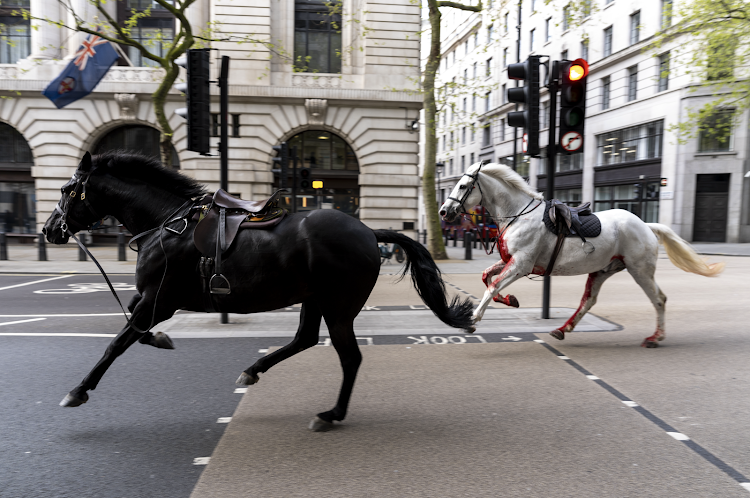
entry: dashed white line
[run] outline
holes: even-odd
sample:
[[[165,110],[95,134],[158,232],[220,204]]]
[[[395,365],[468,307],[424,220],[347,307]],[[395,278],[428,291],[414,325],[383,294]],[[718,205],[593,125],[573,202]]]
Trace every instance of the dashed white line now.
[[[228,424],[232,419],[232,417],[221,417],[217,419],[217,423],[226,424]]]
[[[248,388],[246,387],[244,388],[235,388],[234,393],[237,394],[243,394],[247,392]]]
[[[750,483],[746,483],[748,482],[744,483],[739,483],[740,485],[741,486],[748,491],[750,491]]]
[[[587,379],[592,380],[600,380],[600,378],[594,375],[586,375]]]
[[[60,276],[29,282],[18,284],[13,285],[0,288],[0,291],[9,289],[41,283],[61,279],[68,278],[74,275],[67,275],[63,276]]]
[[[570,358],[566,356],[560,355],[556,356],[560,359],[565,360],[570,360]]]
[[[534,342],[539,343],[545,343],[545,341],[540,339],[535,339]]]
[[[10,325],[24,323],[33,322],[42,320],[46,320],[46,318],[35,318],[31,319],[21,320],[8,322],[0,323],[0,326]]]
[[[260,349],[259,348],[258,353],[264,353],[264,354],[268,352],[268,349]]]
[[[686,441],[691,439],[686,435],[682,433],[676,432],[667,432],[668,435],[679,441]]]
[[[639,405],[633,401],[627,400],[621,400],[623,404],[624,404],[629,407],[638,407]]]
[[[207,465],[209,462],[211,457],[197,457],[199,458],[194,458],[193,463],[193,465]]]

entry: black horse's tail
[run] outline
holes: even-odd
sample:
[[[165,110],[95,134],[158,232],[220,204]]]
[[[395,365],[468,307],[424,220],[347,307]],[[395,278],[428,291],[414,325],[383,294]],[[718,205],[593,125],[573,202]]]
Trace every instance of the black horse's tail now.
[[[424,302],[440,320],[452,327],[459,328],[469,328],[473,323],[472,316],[473,302],[468,298],[463,301],[456,295],[448,304],[446,288],[439,269],[427,249],[419,243],[406,236],[390,230],[373,230],[378,242],[399,244],[406,254],[407,258],[401,275],[403,278],[410,269],[412,281],[416,290]]]

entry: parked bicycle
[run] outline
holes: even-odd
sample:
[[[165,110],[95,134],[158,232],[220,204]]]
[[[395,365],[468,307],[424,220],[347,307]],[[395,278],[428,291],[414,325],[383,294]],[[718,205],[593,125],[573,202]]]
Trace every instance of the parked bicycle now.
[[[381,259],[381,265],[388,261],[390,262],[391,258],[394,257],[398,263],[403,263],[405,259],[404,251],[398,244],[394,244],[390,246],[386,243],[381,243],[379,247]]]

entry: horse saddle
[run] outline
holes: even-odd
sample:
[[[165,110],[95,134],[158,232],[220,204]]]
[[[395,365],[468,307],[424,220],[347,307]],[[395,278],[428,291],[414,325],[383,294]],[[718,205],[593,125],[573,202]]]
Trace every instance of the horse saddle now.
[[[589,201],[576,207],[571,207],[556,199],[553,199],[546,202],[543,220],[545,225],[553,234],[558,235],[562,232],[565,237],[578,236],[585,242],[587,237],[594,238],[600,235],[601,231],[601,224],[599,219],[591,210]]]
[[[203,255],[200,265],[201,275],[208,279],[209,273],[213,273],[208,284],[208,289],[211,294],[229,294],[231,290],[228,280],[221,272],[222,255],[229,250],[240,229],[252,228],[259,229],[272,227],[281,222],[287,212],[278,206],[279,197],[284,190],[278,190],[265,201],[246,201],[232,196],[220,188],[211,196],[204,197],[204,203],[193,217],[199,219],[193,235],[194,244]]]

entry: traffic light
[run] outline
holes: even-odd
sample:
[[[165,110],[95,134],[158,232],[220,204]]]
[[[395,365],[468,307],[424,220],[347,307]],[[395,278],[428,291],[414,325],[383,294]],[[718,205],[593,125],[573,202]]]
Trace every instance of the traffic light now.
[[[642,186],[640,183],[636,183],[635,185],[634,183],[633,195],[633,199],[636,200],[641,200]]]
[[[175,113],[187,119],[188,131],[187,135],[188,141],[188,150],[198,152],[203,155],[207,155],[210,150],[209,138],[210,130],[209,49],[189,49],[184,57],[174,60],[176,64],[186,68],[187,72],[186,83],[175,84],[175,88],[186,95],[187,108],[176,109]]]
[[[311,169],[304,167],[299,170],[298,175],[298,185],[299,189],[303,190],[311,188]]]
[[[560,82],[561,96],[559,128],[560,146],[560,153],[568,154],[581,153],[584,149],[584,135],[586,88],[586,81],[589,70],[587,62],[583,59],[577,59],[573,61],[561,61],[562,74]]]
[[[278,169],[280,182],[279,185],[281,189],[287,188],[289,156],[289,148],[287,142],[283,142],[279,145],[274,146],[271,148],[277,152],[276,157],[272,158],[274,169]]]
[[[540,156],[539,140],[540,124],[539,118],[540,106],[540,85],[541,81],[540,62],[540,56],[530,56],[524,63],[509,64],[507,70],[509,79],[525,81],[524,87],[511,88],[507,90],[507,98],[511,102],[524,104],[524,111],[509,112],[507,116],[507,122],[509,126],[525,128],[526,134],[524,145],[524,152],[531,156]]]

